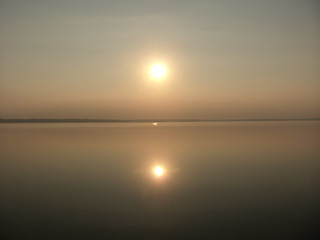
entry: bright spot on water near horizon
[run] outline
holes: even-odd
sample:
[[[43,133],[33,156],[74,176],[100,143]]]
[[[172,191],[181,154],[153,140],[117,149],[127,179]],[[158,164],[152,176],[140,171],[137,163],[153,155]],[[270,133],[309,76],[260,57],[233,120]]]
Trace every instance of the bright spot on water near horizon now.
[[[161,177],[164,173],[164,169],[162,167],[158,166],[153,169],[154,174],[158,177]]]
[[[159,124],[156,122],[151,123],[155,126],[157,126]]]
[[[166,71],[166,67],[165,65],[160,63],[155,63],[157,64],[152,65],[150,72],[153,78],[158,80],[163,78],[166,74],[167,70]]]

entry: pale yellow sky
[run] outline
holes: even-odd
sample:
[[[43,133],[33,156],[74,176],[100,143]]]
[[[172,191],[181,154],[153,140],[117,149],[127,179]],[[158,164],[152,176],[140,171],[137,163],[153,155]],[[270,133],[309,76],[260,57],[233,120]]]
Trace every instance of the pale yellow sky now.
[[[256,0],[184,1],[180,0],[162,1],[109,1],[91,0],[39,1],[6,0],[0,2],[0,118],[200,118],[291,118],[320,117],[320,43],[320,6],[317,1],[279,0],[262,1]],[[155,61],[165,62],[168,68],[168,75],[160,82],[154,82],[146,72]]]

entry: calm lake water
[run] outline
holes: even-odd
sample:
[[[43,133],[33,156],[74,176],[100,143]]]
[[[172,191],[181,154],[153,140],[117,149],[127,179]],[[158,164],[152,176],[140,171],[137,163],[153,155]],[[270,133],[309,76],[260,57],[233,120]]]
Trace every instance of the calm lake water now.
[[[305,121],[300,122],[178,123],[159,123],[156,127],[150,123],[55,123],[0,124],[0,179],[2,239],[187,239],[307,239],[315,229],[319,220],[320,122]],[[153,168],[159,165],[165,173],[161,176],[154,175]]]

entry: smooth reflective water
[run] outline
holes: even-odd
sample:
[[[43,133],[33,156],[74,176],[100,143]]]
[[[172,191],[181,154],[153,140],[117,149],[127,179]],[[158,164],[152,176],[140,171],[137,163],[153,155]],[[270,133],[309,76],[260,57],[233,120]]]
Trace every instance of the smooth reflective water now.
[[[5,239],[120,239],[126,238],[139,239],[214,239],[306,239],[315,229],[319,214],[319,196],[320,122],[300,122],[218,123],[160,123],[156,126],[151,123],[116,123],[0,124],[0,164],[1,223]],[[164,170],[160,177],[154,174],[154,169],[159,165]]]

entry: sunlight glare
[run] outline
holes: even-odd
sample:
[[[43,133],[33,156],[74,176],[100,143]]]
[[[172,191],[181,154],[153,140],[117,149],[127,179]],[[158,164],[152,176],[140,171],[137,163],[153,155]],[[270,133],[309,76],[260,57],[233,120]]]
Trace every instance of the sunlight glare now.
[[[156,79],[161,79],[166,75],[167,69],[166,71],[166,66],[164,64],[158,63],[152,66],[150,71],[153,78]]]
[[[158,166],[153,169],[154,174],[158,177],[161,177],[164,173],[164,169],[162,167]]]

